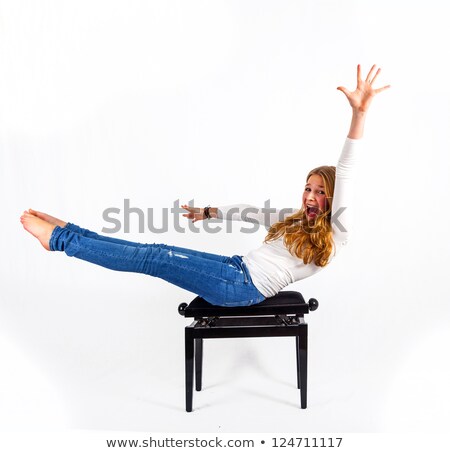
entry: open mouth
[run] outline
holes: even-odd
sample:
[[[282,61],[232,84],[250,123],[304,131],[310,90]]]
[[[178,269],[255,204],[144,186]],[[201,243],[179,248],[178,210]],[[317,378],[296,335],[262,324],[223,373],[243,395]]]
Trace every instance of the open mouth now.
[[[306,209],[306,214],[309,216],[316,216],[320,213],[320,209],[318,207],[312,206],[308,206],[307,204]]]

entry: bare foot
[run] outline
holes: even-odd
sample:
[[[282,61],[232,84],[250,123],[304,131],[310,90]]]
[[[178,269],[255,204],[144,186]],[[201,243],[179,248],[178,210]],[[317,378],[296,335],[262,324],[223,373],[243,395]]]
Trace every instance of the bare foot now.
[[[49,243],[50,238],[53,230],[56,226],[26,211],[25,210],[20,219],[21,222],[26,231],[27,231],[37,238],[45,249],[49,251],[50,250]]]
[[[68,223],[64,221],[54,217],[42,212],[36,211],[30,208],[28,212],[33,215],[54,225],[57,225],[64,228],[67,224]]]

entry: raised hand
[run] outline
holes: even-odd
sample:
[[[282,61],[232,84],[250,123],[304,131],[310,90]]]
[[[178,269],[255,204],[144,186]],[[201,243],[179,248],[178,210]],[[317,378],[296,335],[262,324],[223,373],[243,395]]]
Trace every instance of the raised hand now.
[[[364,81],[361,77],[361,68],[359,64],[357,66],[357,86],[354,92],[350,92],[347,88],[340,86],[337,89],[343,92],[347,98],[353,110],[357,112],[367,112],[367,111],[374,96],[390,87],[390,84],[375,90],[372,86],[381,70],[379,67],[376,71],[376,65],[373,65]]]

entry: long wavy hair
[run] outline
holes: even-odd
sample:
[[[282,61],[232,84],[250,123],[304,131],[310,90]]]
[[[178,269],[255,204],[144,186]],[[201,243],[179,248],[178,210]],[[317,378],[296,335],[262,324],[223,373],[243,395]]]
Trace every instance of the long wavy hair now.
[[[320,213],[311,222],[307,217],[305,209],[303,207],[292,215],[287,217],[282,221],[274,223],[270,228],[264,242],[266,243],[277,239],[283,236],[283,242],[291,254],[303,260],[304,264],[308,264],[312,262],[316,265],[322,267],[327,265],[333,250],[333,242],[331,220],[332,200],[333,202],[336,171],[336,167],[332,166],[320,166],[310,171],[306,179],[306,183],[312,175],[318,175],[322,177],[326,199],[325,211]]]

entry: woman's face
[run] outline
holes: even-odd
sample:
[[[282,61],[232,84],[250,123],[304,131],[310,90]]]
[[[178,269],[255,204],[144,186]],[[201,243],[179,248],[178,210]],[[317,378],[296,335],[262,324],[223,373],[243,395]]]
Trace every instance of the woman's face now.
[[[326,210],[326,205],[327,201],[323,179],[320,175],[312,174],[308,180],[304,190],[302,204],[308,219],[311,220],[315,219],[318,215]]]

